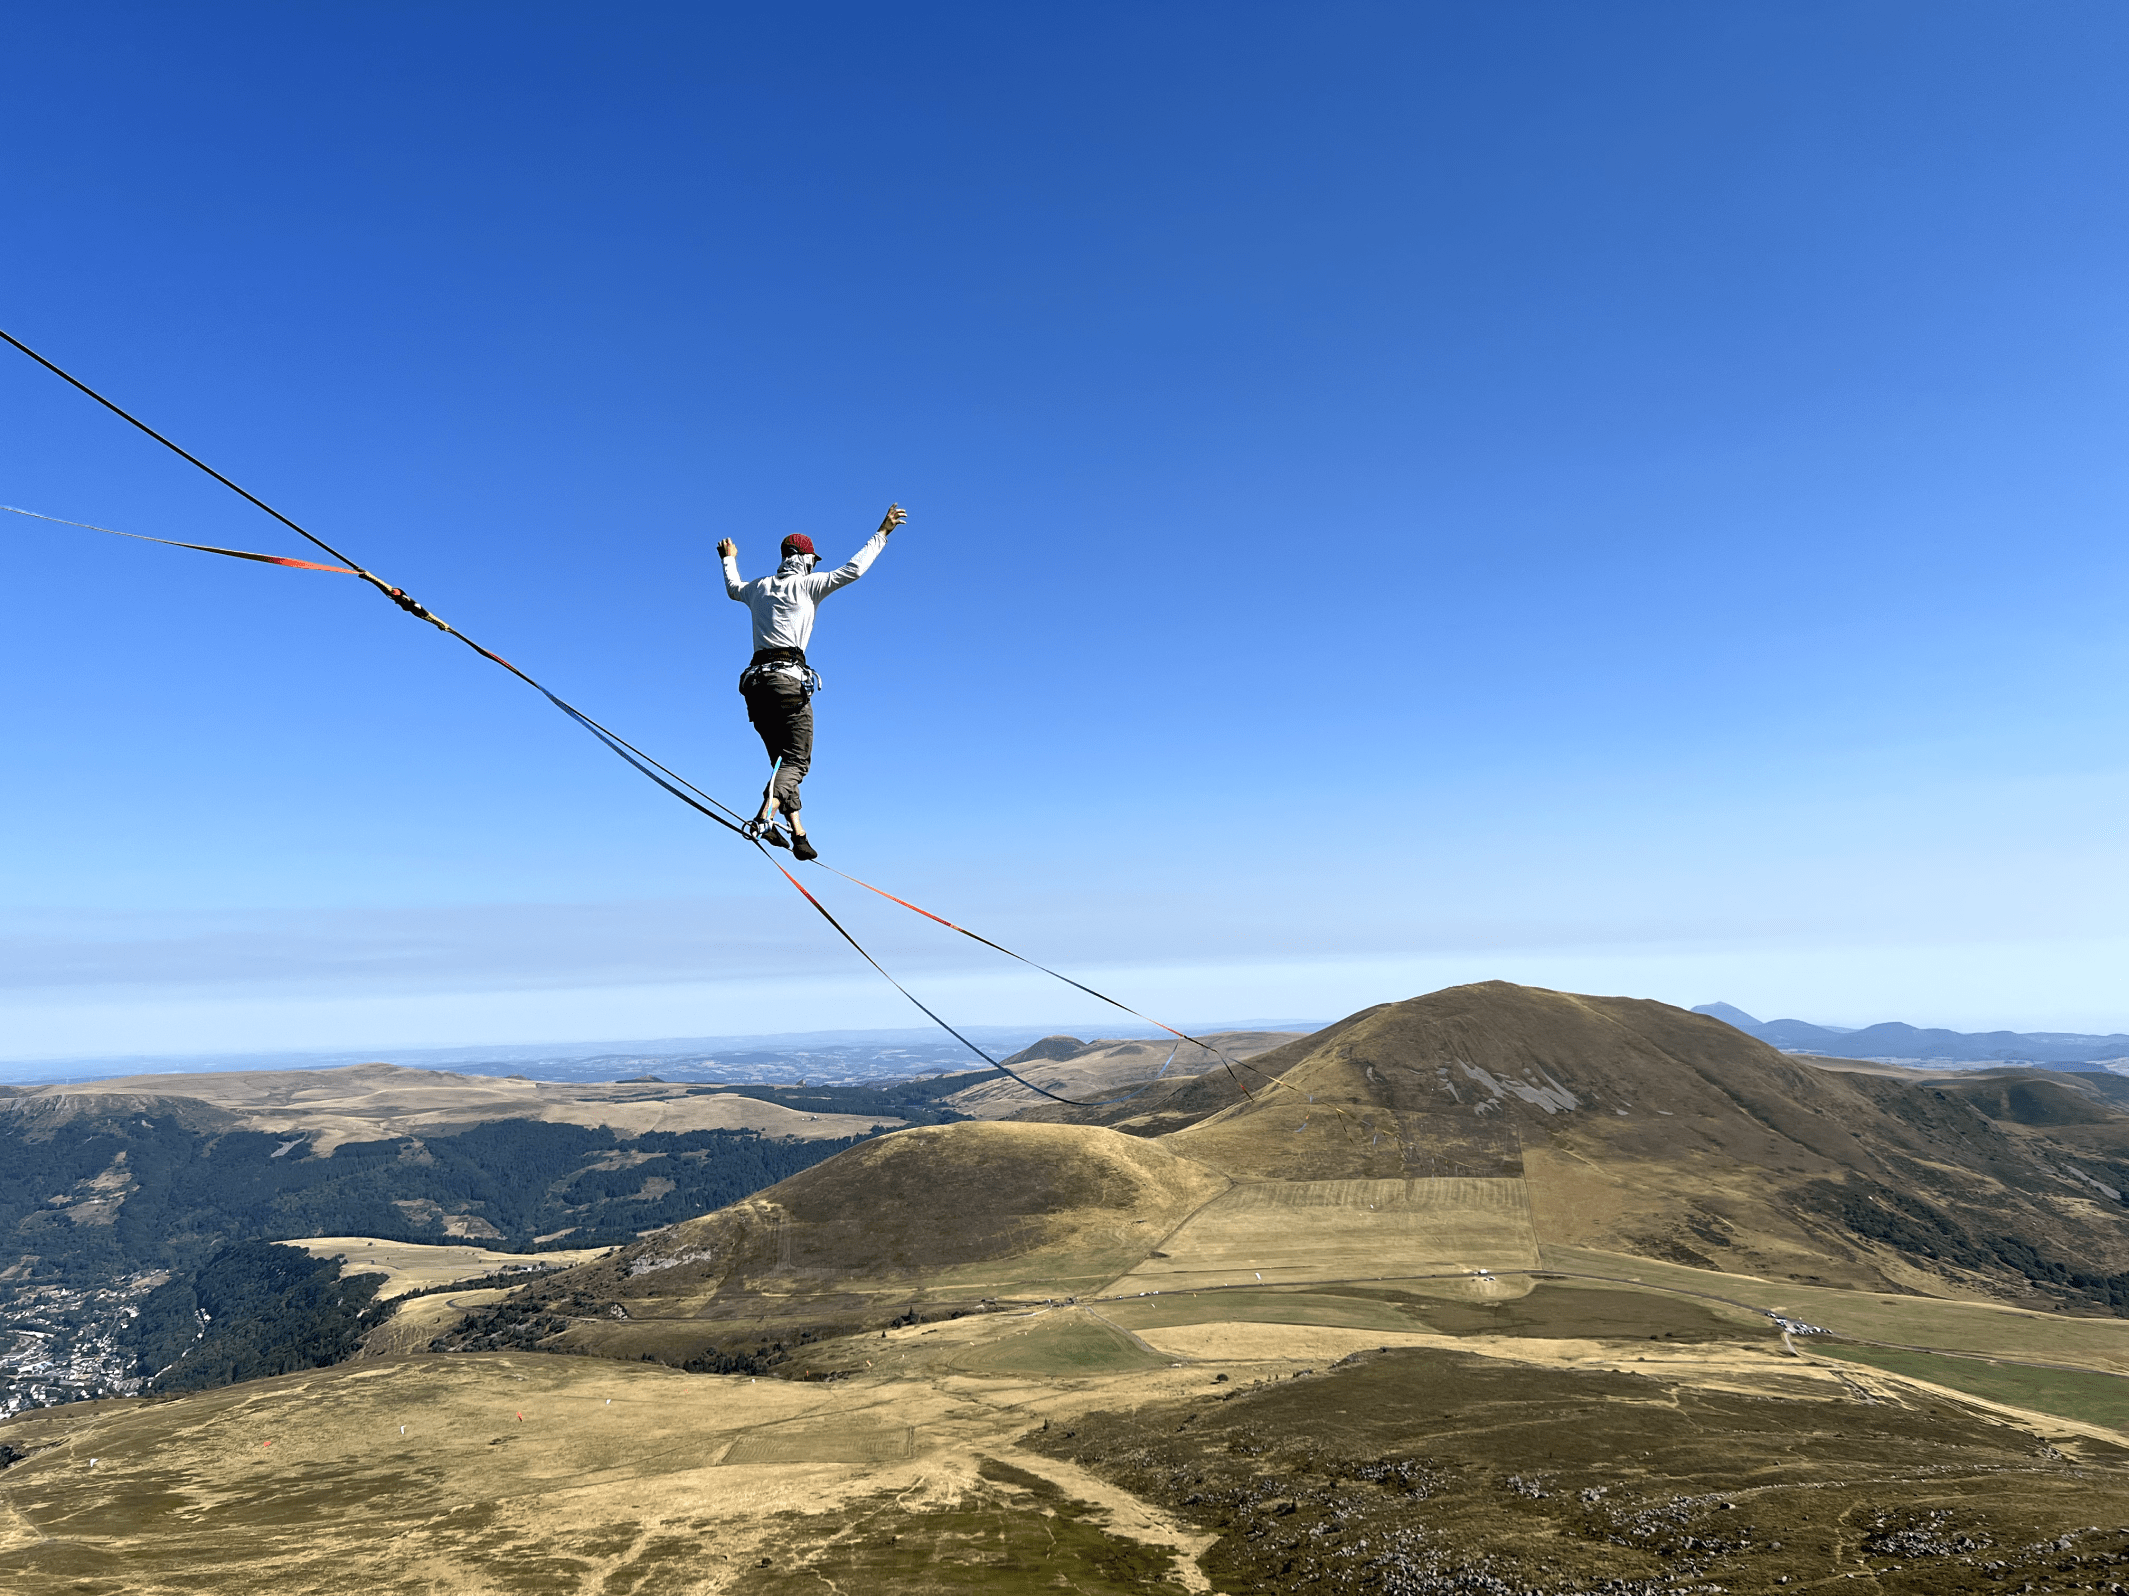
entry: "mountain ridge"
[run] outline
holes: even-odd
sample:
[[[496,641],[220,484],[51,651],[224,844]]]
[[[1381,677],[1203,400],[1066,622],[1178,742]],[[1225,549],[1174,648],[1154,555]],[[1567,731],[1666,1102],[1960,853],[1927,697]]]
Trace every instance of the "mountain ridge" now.
[[[1814,1053],[1834,1057],[1926,1062],[2007,1062],[2088,1064],[2129,1063],[2129,1033],[1999,1032],[1966,1033],[1889,1021],[1862,1028],[1829,1027],[1789,1018],[1763,1022],[1728,1003],[1695,1006],[1692,1012],[1709,1016],[1785,1051]]]
[[[235,1248],[156,1293],[139,1331],[175,1385],[292,1372],[152,1402],[88,1403],[16,1417],[1,1462],[0,1567],[50,1591],[157,1572],[157,1589],[399,1589],[410,1572],[448,1589],[628,1590],[647,1596],[838,1589],[918,1596],[949,1590],[1356,1589],[1520,1595],[1824,1586],[1861,1572],[1912,1596],[2037,1586],[2129,1563],[2129,1495],[2129,1121],[2111,1078],[2006,1068],[1950,1074],[1788,1055],[1715,1019],[1649,1001],[1482,982],[1385,1005],[1109,1110],[1041,1109],[897,1130],[514,1290],[515,1276],[450,1284],[371,1329],[370,1244]],[[654,1166],[606,1149],[618,1185]],[[266,1175],[274,1141],[241,1131]]]
[[[1535,1268],[1564,1248],[1810,1286],[2115,1315],[2129,1306],[2129,1114],[2063,1075],[2013,1070],[1955,1083],[1812,1065],[1711,1018],[1649,1000],[1581,995],[1488,981],[1365,1009],[1315,1033],[1166,1088],[1152,1109],[1037,1106],[1007,1120],[928,1127],[867,1143],[746,1200],[525,1288],[517,1298],[550,1314],[540,1335],[514,1343],[710,1367],[742,1350],[934,1315],[984,1311],[984,1303]],[[1195,1206],[1147,1205],[1141,1162],[1158,1152],[1166,1189],[1199,1191]],[[998,1174],[1019,1157],[1053,1161],[1061,1206],[1045,1217],[1041,1171]],[[529,1320],[515,1308],[472,1331],[488,1338]]]

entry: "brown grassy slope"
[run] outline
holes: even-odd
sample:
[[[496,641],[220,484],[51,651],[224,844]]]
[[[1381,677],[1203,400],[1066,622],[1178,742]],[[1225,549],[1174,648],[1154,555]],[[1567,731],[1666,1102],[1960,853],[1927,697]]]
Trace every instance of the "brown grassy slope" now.
[[[1018,1122],[1104,1125],[1137,1136],[1152,1137],[1183,1129],[1242,1101],[1246,1095],[1260,1091],[1294,1065],[1312,1056],[1325,1042],[1393,1005],[1381,1005],[1358,1012],[1324,1029],[1265,1050],[1245,1054],[1226,1049],[1226,1062],[1217,1061],[1188,1079],[1162,1081],[1125,1102],[1092,1109],[1045,1102],[1026,1107],[1011,1116]]]
[[[781,1210],[801,1235],[820,1236],[812,1258],[793,1266],[830,1271],[934,1268],[982,1261],[1037,1244],[1064,1242],[1121,1214],[1149,1218],[1202,1202],[1226,1183],[1164,1147],[1098,1129],[973,1123],[920,1128],[866,1143],[763,1192],[761,1199]]]
[[[1527,1175],[1543,1239],[1643,1253],[1755,1273],[1930,1290],[2023,1290],[2020,1260],[2114,1274],[2129,1269],[2129,1214],[2068,1166],[2129,1154],[2129,1120],[2078,1094],[2051,1104],[2049,1131],[1994,1120],[1966,1096],[1941,1086],[1814,1068],[1707,1017],[1646,1000],[1579,996],[1491,981],[1368,1010],[1275,1056],[1282,1081],[1162,1139],[1167,1145],[1239,1178],[1314,1180],[1429,1175]]]
[[[984,1295],[1068,1295],[1089,1291],[1133,1266],[1186,1216],[1227,1188],[1227,1179],[1162,1146],[1099,1128],[975,1122],[911,1129],[862,1144],[742,1202],[657,1234],[604,1260],[559,1274],[523,1294],[576,1321],[556,1347],[682,1362],[741,1333],[777,1340],[776,1326],[869,1324],[915,1303],[973,1303]]]
[[[1947,1079],[1934,1083],[1942,1090],[1965,1101],[1995,1121],[2037,1127],[2055,1127],[2106,1123],[2118,1117],[2106,1104],[2076,1084],[2051,1077],[2039,1070],[1992,1072],[1978,1079]]]
[[[223,1109],[191,1097],[141,1092],[118,1094],[77,1092],[61,1088],[0,1088],[0,1116],[4,1116],[9,1131],[34,1139],[49,1136],[61,1126],[78,1119],[109,1115],[170,1117],[187,1128],[209,1135],[244,1128],[244,1121]]]
[[[1387,1181],[1413,1194],[1473,1184],[1524,1193],[1540,1247],[1582,1247],[1789,1281],[2107,1310],[2110,1275],[2129,1288],[2129,1214],[2103,1188],[2129,1189],[2129,1121],[2085,1095],[2058,1100],[2052,1084],[1951,1083],[1815,1068],[1711,1019],[1657,1003],[1485,983],[1373,1008],[1246,1063],[1255,1094],[1241,1101],[1225,1071],[1183,1083],[1164,1102],[1185,1128],[1157,1137],[1030,1120],[920,1128],[866,1143],[745,1202],[648,1238],[614,1257],[530,1287],[521,1300],[551,1309],[542,1344],[686,1362],[744,1332],[771,1345],[798,1327],[848,1327],[986,1297],[1083,1295],[1135,1268],[1181,1268],[1207,1203],[1270,1214],[1282,1236],[1307,1230],[1279,1194],[1311,1197],[1306,1218],[1337,1233],[1277,1265],[1285,1279],[1389,1269],[1403,1255],[1462,1259],[1469,1248],[1424,1253],[1425,1235],[1406,1236],[1397,1255],[1374,1249],[1359,1227],[1385,1227],[1380,1192],[1340,1208],[1341,1182]],[[2044,1123],[1991,1119],[1987,1106]]]

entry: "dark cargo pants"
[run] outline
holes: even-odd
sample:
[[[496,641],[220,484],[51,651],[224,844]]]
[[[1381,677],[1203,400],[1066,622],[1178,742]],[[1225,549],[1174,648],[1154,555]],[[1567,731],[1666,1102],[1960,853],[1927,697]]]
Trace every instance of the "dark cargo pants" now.
[[[813,717],[807,688],[789,676],[771,676],[743,690],[749,719],[761,737],[770,759],[778,764],[773,779],[774,795],[781,813],[797,813],[802,807],[799,787],[810,767],[813,737]]]

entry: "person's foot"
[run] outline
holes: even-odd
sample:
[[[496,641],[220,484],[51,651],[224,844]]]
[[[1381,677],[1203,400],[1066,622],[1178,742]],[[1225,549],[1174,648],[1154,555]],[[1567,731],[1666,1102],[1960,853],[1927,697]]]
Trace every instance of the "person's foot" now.
[[[782,848],[791,848],[791,841],[772,823],[762,829],[760,839],[775,847]]]
[[[817,851],[811,844],[807,834],[794,832],[791,843],[792,850],[797,860],[810,861],[818,857]]]

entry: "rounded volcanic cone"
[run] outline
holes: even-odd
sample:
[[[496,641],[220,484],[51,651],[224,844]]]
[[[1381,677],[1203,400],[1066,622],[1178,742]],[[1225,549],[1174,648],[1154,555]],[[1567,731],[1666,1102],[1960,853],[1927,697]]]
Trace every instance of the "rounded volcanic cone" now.
[[[1275,1067],[1278,1085],[1244,1073],[1254,1098],[1236,1104],[1232,1085],[1208,1076],[1205,1087],[1227,1085],[1228,1107],[1171,1138],[1174,1147],[1234,1175],[1293,1180],[1519,1174],[1521,1144],[1575,1123],[1633,1156],[1669,1156],[1709,1147],[1708,1128],[1754,1118],[1838,1161],[1853,1153],[1853,1137],[1832,1129],[1806,1103],[1842,1089],[1821,1072],[1708,1017],[1647,1000],[1586,996],[1487,981],[1370,1009],[1252,1064]]]
[[[999,1258],[1040,1248],[1107,1243],[1121,1226],[1150,1232],[1147,1248],[1163,1227],[1225,1187],[1226,1181],[1169,1147],[1103,1129],[1037,1124],[965,1122],[906,1131],[864,1143],[760,1194],[783,1211],[796,1235],[792,1266],[840,1270],[937,1268]]]
[[[727,1304],[758,1292],[780,1297],[824,1291],[906,1291],[912,1284],[949,1290],[1057,1280],[1060,1294],[1086,1289],[1084,1282],[1112,1277],[1135,1265],[1184,1216],[1228,1188],[1227,1179],[1162,1144],[1095,1127],[969,1121],[907,1130],[865,1142],[748,1199],[655,1235],[582,1272],[622,1300],[660,1298],[669,1314],[675,1298]]]
[[[1755,1276],[1940,1294],[2023,1294],[2086,1269],[2111,1279],[2129,1269],[2129,1244],[2109,1175],[2129,1152],[2129,1122],[2046,1082],[2021,1094],[1993,1084],[1980,1091],[1818,1065],[1783,1053],[1715,1019],[1648,1000],[1584,996],[1489,981],[1372,1009],[1251,1064],[1277,1068],[1278,1084],[1253,1080],[1253,1098],[1236,1103],[1232,1084],[1207,1077],[1186,1089],[1203,1095],[1225,1085],[1227,1105],[1161,1140],[1241,1181],[1290,1182],[1319,1207],[1363,1205],[1372,1216],[1411,1211],[1411,1252],[1444,1231],[1425,1204],[1455,1181],[1475,1219],[1520,1200],[1537,1243],[1628,1254]],[[1223,1263],[1209,1210],[1165,1249],[1180,1258],[1201,1231],[1208,1259]],[[2047,1129],[2065,1142],[2043,1151],[2022,1122],[2009,1135],[1992,1114],[2065,1122]],[[1397,1195],[1361,1187],[1401,1181],[1413,1189]],[[1218,1213],[1242,1212],[1243,1198],[1227,1198]]]
[[[1043,1038],[1003,1060],[1008,1067],[1032,1062],[1068,1060],[1088,1051],[1098,1045],[1065,1034],[1054,1034]]]
[[[1370,1280],[1549,1267],[1608,1279],[1633,1278],[1638,1258],[1769,1281],[2023,1300],[2040,1287],[2092,1296],[2129,1276],[2129,1240],[2117,1191],[2129,1188],[2129,1118],[2051,1126],[2004,1125],[1945,1085],[1792,1058],[1716,1019],[1655,1002],[1571,994],[1493,981],[1379,1006],[1236,1065],[1250,1098],[1225,1068],[1185,1082],[1162,1099],[1162,1116],[1188,1128],[1144,1136],[1053,1120],[974,1121],[912,1129],[866,1142],[772,1188],[522,1292],[525,1302],[570,1300],[571,1328],[555,1346],[688,1363],[729,1355],[741,1325],[780,1346],[793,1325],[824,1330],[981,1306],[985,1299]],[[1999,1112],[2069,1118],[2063,1105],[2003,1097]]]

